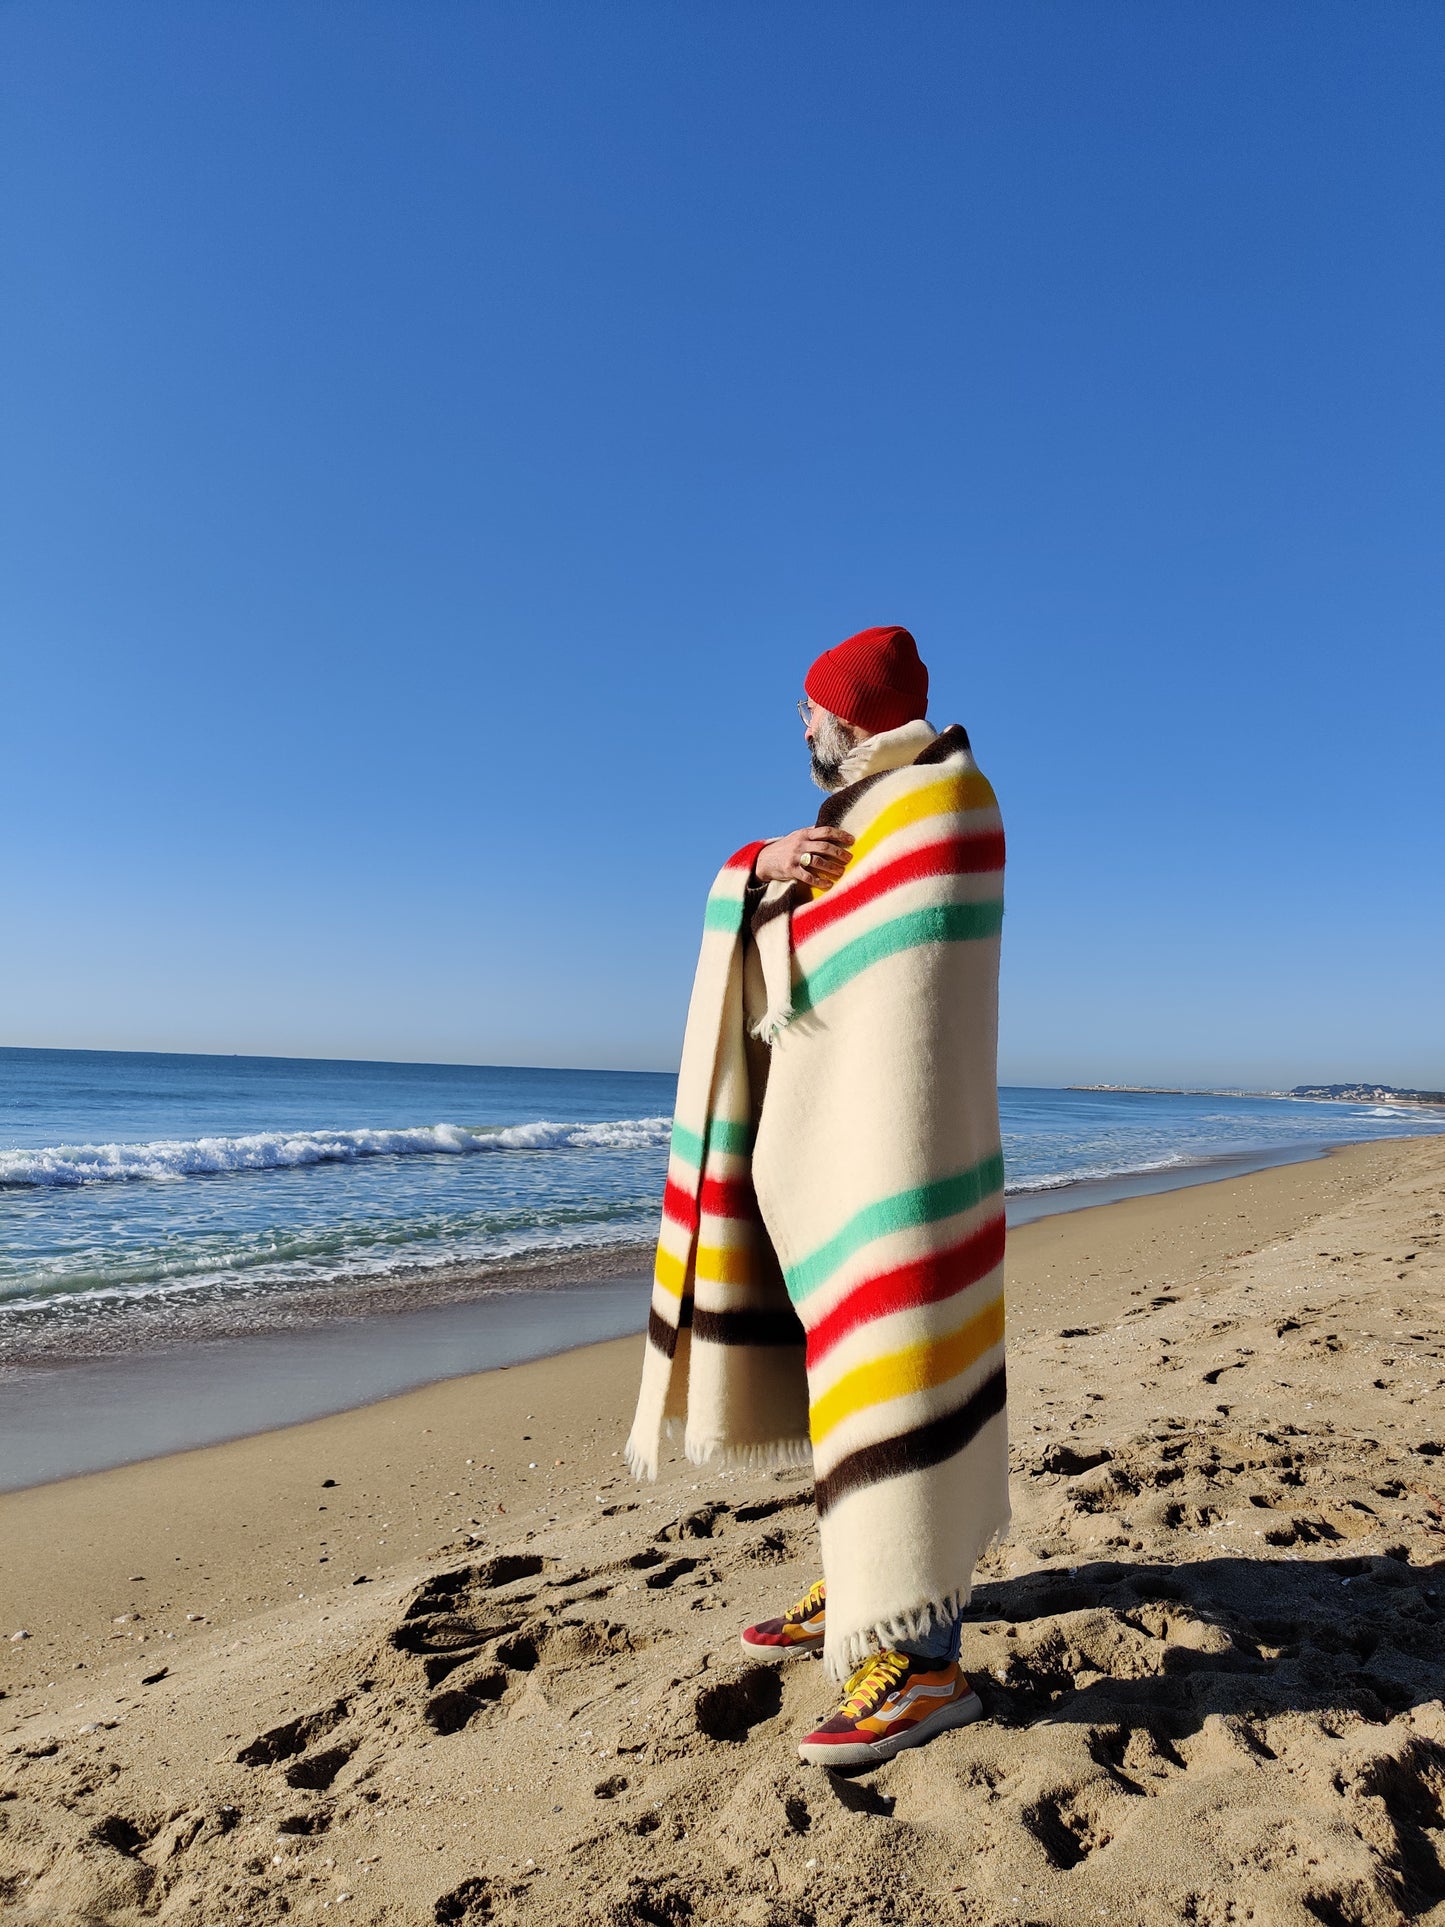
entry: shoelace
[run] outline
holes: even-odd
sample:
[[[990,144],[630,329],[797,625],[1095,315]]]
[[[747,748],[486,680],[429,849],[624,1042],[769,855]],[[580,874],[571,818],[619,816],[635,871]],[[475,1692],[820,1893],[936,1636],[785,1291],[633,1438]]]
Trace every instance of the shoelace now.
[[[886,1651],[871,1656],[846,1681],[844,1701],[840,1711],[850,1719],[858,1719],[873,1711],[895,1684],[907,1674],[910,1662],[907,1655]]]
[[[785,1622],[793,1623],[801,1623],[811,1618],[824,1603],[825,1597],[825,1582],[821,1580],[813,1584],[803,1599],[788,1609],[784,1615]]]

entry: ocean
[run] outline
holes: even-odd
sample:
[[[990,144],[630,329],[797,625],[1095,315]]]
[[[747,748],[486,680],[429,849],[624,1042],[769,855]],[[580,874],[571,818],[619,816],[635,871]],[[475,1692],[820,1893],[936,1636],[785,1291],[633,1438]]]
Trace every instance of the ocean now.
[[[662,1191],[674,1081],[668,1074],[9,1048],[0,1050],[0,1366],[133,1350],[189,1338],[289,1327],[342,1313],[436,1303],[565,1279],[571,1283],[645,1269]],[[1249,1097],[1005,1088],[1001,1094],[1004,1151],[1014,1218],[1212,1173],[1307,1155],[1334,1144],[1445,1129],[1445,1113]]]

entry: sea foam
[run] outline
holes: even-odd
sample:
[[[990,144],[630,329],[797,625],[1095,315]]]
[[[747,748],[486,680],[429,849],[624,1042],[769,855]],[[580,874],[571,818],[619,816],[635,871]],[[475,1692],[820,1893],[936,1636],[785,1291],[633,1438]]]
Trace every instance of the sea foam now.
[[[1059,1172],[1025,1176],[1011,1177],[1005,1187],[1006,1196],[1013,1196],[1062,1189],[1083,1182],[1145,1175],[1174,1168],[1192,1161],[1178,1153],[1151,1159],[1143,1157],[1124,1163],[1081,1164]]]
[[[667,1144],[671,1120],[657,1117],[585,1123],[560,1123],[541,1120],[503,1127],[469,1127],[447,1123],[412,1128],[266,1132],[241,1136],[159,1140],[134,1144],[88,1144],[0,1150],[0,1187],[66,1187],[99,1182],[170,1181],[229,1173],[276,1170],[365,1159],[552,1150],[647,1150]]]

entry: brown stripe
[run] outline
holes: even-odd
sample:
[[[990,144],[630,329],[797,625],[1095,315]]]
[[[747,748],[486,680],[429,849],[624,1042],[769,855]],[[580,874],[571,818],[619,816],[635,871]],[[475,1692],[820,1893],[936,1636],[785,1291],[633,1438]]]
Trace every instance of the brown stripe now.
[[[802,1346],[805,1342],[804,1329],[796,1313],[790,1308],[779,1310],[741,1310],[717,1312],[699,1308],[694,1317],[694,1335],[700,1341],[728,1345],[751,1346]]]
[[[915,766],[940,763],[956,752],[970,750],[968,735],[961,725],[954,724],[947,727],[914,760]]]
[[[649,1308],[647,1333],[650,1343],[670,1359],[675,1355],[679,1328],[692,1326],[694,1313],[692,1297],[688,1297],[680,1303],[680,1326],[675,1326],[659,1314],[654,1307]]]
[[[829,795],[819,808],[815,821],[817,826],[835,826],[859,798],[870,788],[894,772],[889,769],[875,772]]]
[[[750,927],[754,937],[767,924],[776,918],[789,913],[797,901],[810,901],[809,894],[805,887],[797,884],[790,884],[788,890],[774,899],[762,903],[752,917]]]
[[[987,1421],[1004,1410],[1006,1399],[1006,1371],[1002,1365],[960,1408],[903,1434],[869,1445],[842,1459],[830,1474],[815,1483],[815,1501],[820,1520],[832,1506],[853,1491],[890,1478],[936,1466],[964,1449]]]
[[[819,808],[816,818],[817,826],[834,826],[869,788],[896,772],[892,769],[875,772],[844,788],[831,793]],[[970,746],[967,734],[961,725],[953,724],[937,735],[907,767],[939,763],[960,750],[967,751]]]

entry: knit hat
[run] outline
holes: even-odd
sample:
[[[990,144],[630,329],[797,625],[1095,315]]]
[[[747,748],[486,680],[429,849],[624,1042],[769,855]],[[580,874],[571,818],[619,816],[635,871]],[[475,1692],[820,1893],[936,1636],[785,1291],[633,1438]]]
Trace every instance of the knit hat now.
[[[875,734],[926,716],[929,678],[910,631],[896,625],[865,629],[819,656],[807,673],[804,685],[807,697],[846,722]]]

